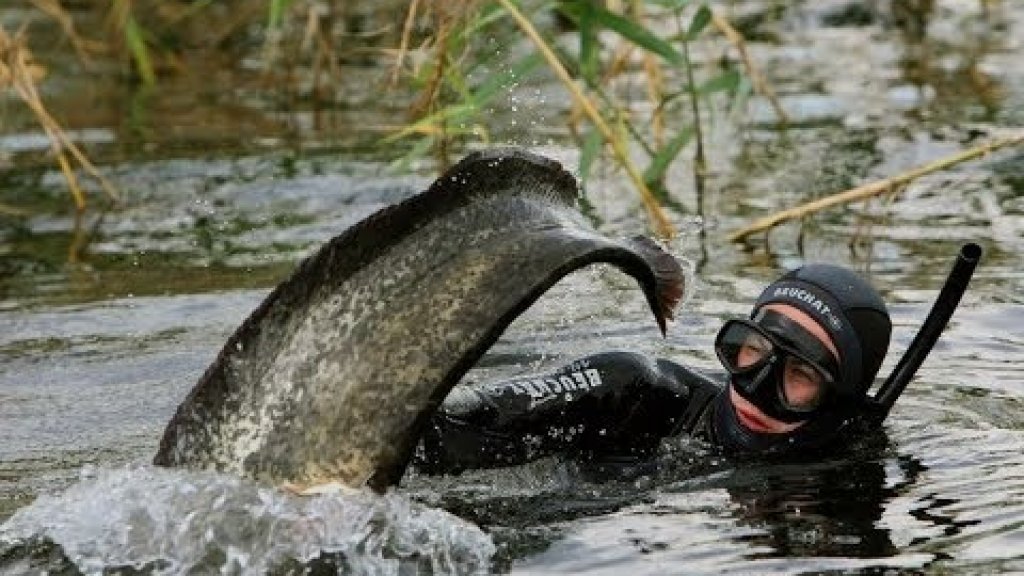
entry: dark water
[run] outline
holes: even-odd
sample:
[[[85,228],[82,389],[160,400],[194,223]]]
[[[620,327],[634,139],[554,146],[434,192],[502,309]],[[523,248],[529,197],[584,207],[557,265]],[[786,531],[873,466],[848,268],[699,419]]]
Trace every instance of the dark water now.
[[[923,319],[961,243],[978,241],[986,255],[950,327],[886,423],[885,437],[855,453],[800,466],[723,462],[684,442],[668,443],[657,467],[610,480],[570,462],[545,460],[517,469],[439,478],[411,477],[389,498],[337,494],[303,500],[231,478],[154,470],[147,465],[166,420],[235,327],[299,258],[359,219],[424,187],[434,174],[429,160],[396,172],[393,149],[368,146],[396,113],[387,106],[326,112],[328,128],[309,110],[286,114],[257,99],[171,97],[175,90],[141,96],[116,87],[91,91],[70,122],[126,195],[123,207],[73,217],[59,175],[48,167],[38,131],[6,100],[0,136],[0,202],[29,208],[30,217],[0,217],[0,517],[0,572],[35,573],[39,566],[93,573],[128,565],[156,572],[290,571],[302,560],[330,573],[337,565],[356,573],[471,572],[622,574],[909,573],[976,574],[1024,572],[1024,153],[1015,149],[918,180],[891,198],[840,208],[776,230],[741,247],[724,236],[757,216],[934,159],[1024,126],[1024,7],[1014,2],[992,3],[989,17],[973,2],[939,1],[925,25],[882,2],[875,13],[855,3],[736,3],[733,14],[795,122],[787,132],[776,129],[766,103],[755,97],[744,117],[714,109],[708,137],[712,172],[704,195],[694,192],[688,159],[674,168],[669,185],[685,211],[672,215],[682,231],[672,250],[694,268],[694,291],[666,339],[661,339],[632,281],[611,270],[587,270],[568,278],[517,321],[468,379],[478,381],[542,369],[590,352],[623,347],[713,369],[710,342],[723,317],[742,313],[768,280],[806,260],[840,262],[868,274],[890,304],[896,328],[887,374]],[[577,153],[563,133],[538,132],[564,105],[557,88],[546,84],[539,103],[534,85],[509,96],[519,125],[505,128],[509,140],[575,165]],[[605,165],[587,190],[601,228],[612,235],[643,232],[644,223],[622,175]],[[63,544],[63,560],[43,544],[31,549],[36,567],[14,543],[35,534]],[[58,78],[52,96],[60,109],[82,94],[71,76]],[[352,75],[379,76],[380,69],[354,68]],[[721,46],[698,46],[714,59]],[[197,90],[184,78],[176,90]]]

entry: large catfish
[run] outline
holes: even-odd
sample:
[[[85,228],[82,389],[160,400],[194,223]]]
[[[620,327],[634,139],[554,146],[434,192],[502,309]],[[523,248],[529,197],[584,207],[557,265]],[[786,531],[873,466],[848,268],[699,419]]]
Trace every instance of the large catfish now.
[[[516,149],[471,154],[435,181],[426,191],[374,214],[328,242],[273,291],[232,336],[169,421],[154,463],[228,471],[269,483],[308,486],[335,482],[381,490],[399,481],[426,422],[444,397],[518,315],[567,273],[596,262],[611,263],[638,280],[662,332],[684,290],[684,277],[678,262],[646,237],[614,241],[595,232],[575,209],[579,184],[556,162]]]

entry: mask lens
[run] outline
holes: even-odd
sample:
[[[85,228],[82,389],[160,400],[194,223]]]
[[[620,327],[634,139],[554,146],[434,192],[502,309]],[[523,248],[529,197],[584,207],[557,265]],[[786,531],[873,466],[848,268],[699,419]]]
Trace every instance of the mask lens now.
[[[768,337],[752,326],[738,320],[731,320],[723,326],[717,337],[715,348],[720,360],[725,368],[731,373],[735,374],[748,373],[762,367],[775,353],[775,346]]]
[[[787,355],[783,368],[782,383],[780,387],[780,394],[784,405],[791,410],[800,411],[811,411],[819,406],[831,378],[816,366],[794,355]]]
[[[798,421],[821,406],[834,382],[835,360],[830,351],[797,324],[776,313],[766,313],[752,320],[734,319],[727,321],[717,336],[715,344],[716,353],[725,368],[732,376],[732,382],[739,393],[771,416],[787,421]]]

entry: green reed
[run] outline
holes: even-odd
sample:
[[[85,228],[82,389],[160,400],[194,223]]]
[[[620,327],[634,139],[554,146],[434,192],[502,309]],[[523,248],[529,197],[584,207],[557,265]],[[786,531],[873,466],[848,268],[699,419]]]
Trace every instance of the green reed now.
[[[263,19],[268,48],[263,55],[268,72],[279,66],[309,65],[315,68],[325,62],[334,67],[345,55],[368,49],[368,36],[348,33],[340,23],[352,10],[390,10],[406,14],[405,27],[400,21],[372,39],[374,50],[396,53],[396,73],[390,89],[414,96],[408,121],[394,130],[386,143],[408,142],[406,160],[433,153],[443,165],[456,145],[492,142],[495,101],[527,82],[554,75],[563,85],[572,104],[565,119],[580,148],[579,176],[586,184],[599,157],[607,153],[623,168],[639,192],[656,232],[669,237],[673,232],[659,205],[671,201],[665,176],[684,151],[692,148],[698,188],[704,172],[704,102],[717,98],[736,98],[752,85],[732,62],[717,68],[691,61],[691,45],[697,41],[722,42],[707,32],[721,22],[709,2],[693,0],[432,0],[390,0],[364,5],[346,0],[236,0],[234,12]],[[205,18],[218,3],[210,0],[164,0],[160,3],[127,0],[95,1],[95,10],[106,10],[113,29],[108,40],[115,53],[128,57],[140,85],[153,87],[163,72],[156,63],[168,58],[159,39],[184,33],[187,22]],[[640,67],[650,112],[638,114],[623,93],[623,85],[634,85]],[[241,16],[231,24],[247,31],[254,23]],[[735,43],[736,31],[722,25],[716,26]],[[417,51],[416,64],[407,64],[403,58],[409,51]],[[52,7],[54,0],[32,0]],[[282,50],[289,58],[277,59]],[[531,41],[522,41],[527,30]]]
[[[563,82],[574,105],[569,115],[581,149],[579,173],[585,184],[599,156],[607,149],[634,183],[649,214],[655,232],[668,237],[674,233],[658,204],[671,201],[665,181],[668,170],[693,141],[696,184],[701,189],[705,166],[701,103],[722,93],[731,99],[750,86],[736,67],[716,71],[696,70],[690,56],[690,44],[701,39],[714,19],[709,3],[686,0],[633,0],[615,11],[593,0],[500,1],[464,5],[468,10],[457,17],[455,27],[435,26],[446,31],[433,58],[433,67],[410,79],[420,90],[427,86],[421,75],[434,75],[432,106],[392,136],[392,140],[414,139],[413,155],[432,149],[448,150],[453,139],[488,141],[487,106],[498,95],[544,68]],[[664,75],[675,89],[648,89],[653,117],[635,114],[615,93],[630,69],[630,54],[638,54],[643,61],[650,87],[657,85],[656,79]],[[575,54],[550,38],[552,32],[540,33],[534,22],[547,19],[566,20],[578,40]],[[478,39],[499,39],[498,44],[515,43],[524,31],[533,41],[533,50],[508,50],[517,58],[500,63]],[[643,149],[646,159],[644,167],[633,166],[631,148]],[[473,86],[467,81],[473,70],[482,66],[490,72]],[[667,30],[650,25],[649,15],[663,23],[667,15],[675,24]],[[444,66],[443,75],[435,72]]]

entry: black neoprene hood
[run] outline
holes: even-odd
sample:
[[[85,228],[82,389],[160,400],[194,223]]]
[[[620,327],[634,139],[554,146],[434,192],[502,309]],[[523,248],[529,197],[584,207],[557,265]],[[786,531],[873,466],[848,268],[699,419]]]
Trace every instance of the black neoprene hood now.
[[[790,272],[768,286],[756,301],[752,314],[765,305],[775,303],[791,305],[807,313],[827,332],[840,355],[840,380],[837,384],[837,391],[841,396],[854,397],[863,395],[870,386],[886,355],[891,335],[891,323],[887,309],[879,294],[870,283],[857,273],[842,267],[828,264],[809,264]]]

